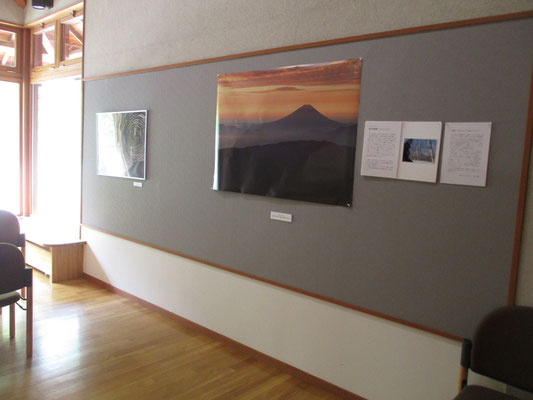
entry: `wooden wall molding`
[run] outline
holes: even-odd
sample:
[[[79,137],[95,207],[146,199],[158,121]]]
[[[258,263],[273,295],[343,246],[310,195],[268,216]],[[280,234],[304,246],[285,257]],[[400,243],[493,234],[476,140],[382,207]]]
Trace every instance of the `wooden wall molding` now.
[[[14,28],[23,28],[24,26],[19,24],[8,22],[0,20],[0,25],[2,25]]]
[[[250,57],[291,51],[312,48],[334,45],[381,38],[397,36],[462,27],[476,25],[533,17],[533,10],[521,12],[457,21],[413,27],[375,33],[365,34],[335,39],[274,48],[203,59],[147,68],[121,72],[86,78],[82,77],[84,81],[89,81],[105,79],[148,72],[151,72],[196,65]]]
[[[138,240],[119,234],[114,233],[86,224],[82,224],[81,227],[89,229],[99,232],[164,252],[219,269],[241,276],[265,283],[307,296],[350,309],[413,328],[443,337],[449,339],[460,342],[463,339],[459,336],[432,328],[424,325],[415,323],[362,307],[304,290],[257,276],[228,267],[172,250]]]
[[[508,301],[508,305],[514,305],[516,301],[516,293],[518,281],[518,273],[520,261],[521,247],[524,224],[528,186],[529,167],[531,158],[531,154],[533,142],[533,67],[532,70],[527,121],[524,142],[524,148],[522,162],[522,171],[520,181],[520,189],[517,208],[517,213],[515,225],[513,253],[512,254],[511,270],[509,282]]]
[[[162,308],[105,282],[88,274],[83,273],[82,277],[112,292],[129,299],[165,317],[178,322],[186,327],[203,334],[217,341],[222,342],[272,365],[282,371],[309,383],[320,387],[338,396],[343,399],[352,400],[367,400],[351,392],[297,368],[227,337],[196,323]]]

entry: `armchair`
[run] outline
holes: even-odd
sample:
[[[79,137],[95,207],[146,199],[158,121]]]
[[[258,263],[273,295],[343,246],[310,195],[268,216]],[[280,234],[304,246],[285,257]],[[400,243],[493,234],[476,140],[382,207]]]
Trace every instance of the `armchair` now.
[[[25,234],[20,234],[20,227],[18,219],[15,215],[10,212],[4,210],[0,210],[0,243],[9,243],[14,245],[20,248],[22,253],[25,259]],[[21,292],[24,297],[25,295],[25,288]],[[2,310],[0,306],[0,316],[2,312]]]
[[[15,304],[21,299],[21,295],[16,291],[26,287],[26,349],[27,357],[31,357],[33,352],[33,301],[32,272],[32,268],[26,268],[23,256],[19,249],[14,245],[7,243],[0,243],[0,308],[10,305],[10,338],[15,338]]]
[[[497,309],[487,315],[478,325],[472,341],[464,339],[461,357],[460,393],[453,400],[516,400],[516,398],[479,385],[467,385],[469,369],[483,375],[533,393],[533,308],[522,306],[505,306]]]
[[[5,243],[9,243],[14,245],[20,248],[24,256],[25,254],[25,234],[20,233],[20,227],[18,219],[15,215],[9,212],[4,210],[0,210],[0,242]]]

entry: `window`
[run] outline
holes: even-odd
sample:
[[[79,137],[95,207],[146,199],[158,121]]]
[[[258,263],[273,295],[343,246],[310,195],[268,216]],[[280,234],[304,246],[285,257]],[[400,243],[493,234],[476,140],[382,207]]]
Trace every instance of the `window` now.
[[[69,18],[65,20],[61,23],[62,37],[62,46],[61,61],[79,60],[82,56],[83,44],[83,15],[80,16]]]
[[[80,76],[60,79],[49,80],[33,85],[33,105],[34,109],[33,120],[33,200],[32,205],[33,215],[40,226],[47,226],[49,236],[55,234],[62,237],[77,237],[79,233],[81,177],[81,116],[82,86]]]
[[[31,78],[32,82],[50,79],[54,79],[58,77],[71,76],[81,74],[81,64],[83,53],[83,10],[70,11],[66,16],[51,22],[34,27],[32,30],[32,64]]]
[[[0,130],[0,180],[2,187],[0,191],[0,209],[8,210],[16,214],[21,214],[21,167],[20,126],[20,84],[11,82],[0,81],[0,119],[2,126]]]
[[[77,6],[60,14],[55,20],[38,25],[33,25],[31,32],[31,70],[30,74],[32,103],[31,108],[31,160],[28,164],[31,170],[31,183],[27,189],[31,194],[31,216],[26,225],[33,234],[46,230],[46,237],[57,239],[79,237],[80,208],[81,198],[81,141],[82,85],[80,76],[82,67],[83,47],[83,10]]]
[[[56,62],[55,49],[56,45],[55,38],[55,24],[50,24],[32,32],[32,49],[33,47],[32,56],[33,61],[32,64],[33,68],[45,66],[55,66]]]
[[[13,68],[17,67],[16,59],[17,55],[16,53],[17,43],[16,32],[7,30],[0,29],[0,66],[6,67]]]
[[[22,151],[21,112],[22,88],[21,51],[22,29],[4,24],[0,24],[0,185],[0,209],[8,210],[16,214],[22,214]]]
[[[79,236],[81,176],[81,79],[83,44],[83,9],[80,3],[44,19],[44,23],[37,21],[24,27],[8,23],[0,23],[0,209],[6,209],[20,215],[36,217],[43,220],[43,226],[52,226],[71,238]]]

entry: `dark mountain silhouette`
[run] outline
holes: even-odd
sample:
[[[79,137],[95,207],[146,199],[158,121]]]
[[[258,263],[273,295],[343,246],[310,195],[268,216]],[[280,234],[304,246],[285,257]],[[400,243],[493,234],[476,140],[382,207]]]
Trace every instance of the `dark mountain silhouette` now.
[[[354,147],[342,146],[333,143],[312,141],[298,141],[240,148],[220,149],[218,153],[218,185],[215,189],[235,192],[346,206],[350,205],[352,201],[354,166]]]
[[[306,129],[334,130],[344,125],[325,116],[317,110],[311,104],[307,104],[302,106],[290,114],[278,120],[271,122],[262,124],[262,127],[266,128],[283,130]]]
[[[265,123],[255,124],[219,125],[219,148],[236,147],[240,148],[277,143],[299,141],[325,141],[348,146],[355,146],[355,135],[357,123],[347,125],[333,120],[322,114],[311,105],[307,104],[302,106],[290,114],[278,120]]]
[[[219,141],[216,189],[221,190],[347,206],[351,204],[352,198],[357,123],[346,125],[328,118],[311,105],[306,104],[279,120],[258,124],[219,125]]]

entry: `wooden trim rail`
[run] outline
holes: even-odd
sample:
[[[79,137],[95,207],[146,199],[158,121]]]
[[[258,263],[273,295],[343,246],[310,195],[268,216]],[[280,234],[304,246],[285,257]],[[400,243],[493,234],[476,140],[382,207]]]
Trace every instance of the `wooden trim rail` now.
[[[103,229],[97,228],[87,224],[82,224],[82,227],[96,231],[125,240],[184,258],[193,261],[229,272],[274,286],[334,304],[356,311],[375,316],[389,321],[394,322],[456,341],[462,341],[461,337],[456,335],[435,329],[430,327],[405,320],[382,313],[332,298],[294,287],[231,268],[182,253],[164,248],[153,244],[130,238],[126,236],[110,232]]]
[[[521,12],[492,16],[435,24],[421,26],[353,36],[335,39],[307,43],[248,52],[209,58],[153,67],[91,77],[84,77],[83,81],[90,81],[143,73],[190,66],[223,61],[278,53],[311,48],[321,47],[340,44],[382,38],[455,28],[476,25],[533,17],[533,10]]]
[[[515,225],[513,253],[512,254],[511,270],[509,282],[508,299],[508,305],[514,305],[516,300],[516,292],[518,280],[518,272],[520,260],[521,246],[525,215],[528,184],[529,168],[531,157],[531,149],[533,142],[533,69],[532,67],[528,112],[524,142],[524,147],[522,161],[522,170],[520,184],[520,189],[517,208],[517,213]]]

